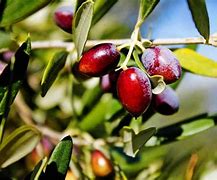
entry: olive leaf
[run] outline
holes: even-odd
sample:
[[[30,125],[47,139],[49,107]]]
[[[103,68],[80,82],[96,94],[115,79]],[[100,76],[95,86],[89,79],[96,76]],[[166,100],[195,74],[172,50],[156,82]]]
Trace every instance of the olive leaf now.
[[[0,49],[4,48],[11,49],[17,48],[17,45],[15,41],[13,41],[8,33],[1,31],[0,32]]]
[[[174,52],[177,57],[178,58],[180,63],[183,68],[193,73],[205,76],[213,77],[217,77],[217,64],[215,61],[203,56],[192,50],[185,48],[181,49],[179,49],[175,51]]]
[[[75,17],[73,21],[73,37],[75,45],[76,51],[77,49],[78,59],[81,56],[86,42],[91,25],[93,16],[93,8],[94,4],[92,0],[88,0],[82,4],[77,11],[75,15]]]
[[[41,83],[41,90],[42,88],[41,96],[44,97],[56,79],[60,71],[61,71],[65,64],[68,54],[69,53],[65,51],[61,51],[61,52],[56,53],[53,58],[49,61],[47,66],[46,67],[45,71],[44,71]]]
[[[140,0],[140,7],[138,19],[139,22],[143,22],[149,15],[154,9],[159,2],[161,0]]]
[[[72,139],[70,136],[66,136],[59,142],[53,151],[47,165],[44,176],[45,176],[45,179],[65,179],[66,174],[68,169],[71,158],[72,151],[73,145]]]
[[[40,179],[41,174],[43,174],[43,170],[47,164],[48,158],[46,157],[41,160],[39,162],[35,167],[33,171],[30,173],[30,178],[27,178],[25,179],[36,180]]]
[[[3,8],[3,11],[1,15],[0,23],[0,27],[8,26],[20,21],[24,19],[32,14],[36,12],[40,9],[44,7],[52,1],[53,0],[30,0],[7,0],[5,6],[5,8]]]
[[[30,38],[27,38],[27,39],[18,49],[15,54],[15,57],[11,58],[14,60],[8,67],[10,67],[10,69],[6,69],[9,71],[5,74],[7,75],[6,79],[3,79],[1,78],[0,95],[0,115],[5,114],[5,111],[7,111],[9,107],[13,102],[22,84],[22,82],[26,75],[27,68],[28,66],[30,53],[31,49],[31,45]]]
[[[209,19],[205,0],[188,0],[188,5],[192,15],[192,17],[194,21],[196,27],[199,32],[207,41],[209,40],[210,30]]]
[[[124,144],[124,151],[128,156],[135,157],[135,156],[138,152],[141,147],[143,147],[146,142],[156,133],[156,128],[152,127],[141,131],[137,134],[136,135],[134,131],[131,127],[125,126],[122,131],[122,135]]]
[[[94,14],[92,24],[94,24],[98,22],[113,6],[118,0],[96,0],[94,3]]]
[[[163,76],[159,75],[153,75],[155,76],[150,76],[150,78],[152,86],[152,93],[155,94],[159,94],[164,91],[165,87],[166,89],[166,84],[165,84]]]
[[[40,140],[41,137],[40,132],[36,129],[34,127],[25,125],[19,128],[14,131],[7,137],[6,137],[0,145],[0,167],[3,168],[4,168],[17,161],[25,156],[33,150]]]

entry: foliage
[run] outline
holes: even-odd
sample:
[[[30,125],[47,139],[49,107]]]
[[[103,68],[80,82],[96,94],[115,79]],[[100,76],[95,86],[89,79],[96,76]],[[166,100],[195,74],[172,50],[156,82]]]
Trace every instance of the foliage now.
[[[140,59],[146,49],[156,45],[161,45],[160,41],[143,39],[140,32],[142,25],[150,15],[154,14],[156,9],[161,2],[157,0],[143,0],[124,3],[140,4],[137,10],[138,18],[132,33],[127,24],[119,24],[108,17],[112,9],[121,1],[115,0],[75,0],[70,5],[74,10],[72,22],[72,34],[68,34],[60,30],[54,24],[52,16],[54,9],[61,5],[61,1],[55,0],[0,0],[0,169],[0,179],[10,174],[10,178],[29,179],[92,179],[97,178],[91,167],[91,152],[95,149],[101,150],[112,163],[114,172],[110,177],[118,179],[199,179],[207,169],[207,164],[211,163],[212,167],[216,166],[216,112],[212,114],[205,112],[199,115],[171,122],[167,124],[161,123],[149,125],[150,119],[156,114],[151,105],[144,114],[136,118],[124,109],[118,98],[117,92],[105,93],[101,87],[102,77],[98,78],[88,77],[78,72],[78,64],[81,56],[88,49],[99,43],[109,41],[117,45],[117,49],[120,53],[120,61],[115,72],[121,69],[125,71],[126,67],[135,66],[142,70],[147,76],[151,83],[151,88],[153,96],[161,93],[168,86],[177,89],[183,78],[188,73],[215,78],[217,77],[217,66],[216,62],[196,52],[196,48],[187,46],[173,50],[181,65],[183,72],[179,81],[169,85],[164,82],[164,77],[158,74],[151,76],[144,67]],[[186,0],[196,27],[202,37],[189,39],[180,44],[198,44],[216,45],[211,43],[209,18],[205,0]],[[122,35],[129,38],[119,41],[110,39]],[[47,14],[37,22],[42,8]],[[178,44],[169,39],[168,42],[162,41],[162,45],[166,44],[173,45]],[[8,61],[5,57],[7,52],[11,53]],[[99,32],[99,35],[92,36],[93,32]],[[98,40],[90,40],[96,36]],[[58,40],[53,42],[53,37]]]

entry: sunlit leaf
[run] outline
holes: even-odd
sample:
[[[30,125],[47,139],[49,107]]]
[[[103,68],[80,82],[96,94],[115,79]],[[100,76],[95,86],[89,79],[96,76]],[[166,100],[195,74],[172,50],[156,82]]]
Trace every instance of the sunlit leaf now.
[[[56,53],[53,58],[49,61],[47,66],[44,72],[42,79],[41,86],[42,90],[41,94],[43,98],[44,97],[56,79],[60,71],[61,71],[65,64],[68,54],[66,51],[63,51]]]
[[[81,56],[86,42],[87,40],[88,34],[91,26],[93,14],[93,6],[94,4],[92,0],[89,0],[87,1],[81,5],[76,13],[75,17],[73,21],[73,29],[74,41],[76,49],[78,54],[78,59]]]
[[[73,145],[71,136],[67,136],[60,141],[62,142],[59,142],[53,151],[49,160],[48,164],[46,168],[45,175],[45,179],[65,179],[66,174],[68,169],[71,157]]]
[[[34,13],[40,9],[44,7],[52,1],[52,0],[13,0],[7,0],[6,3],[4,10],[2,14],[2,18],[0,20],[0,27],[4,26],[8,26],[15,23],[20,21],[24,19]]]
[[[188,0],[188,5],[190,10],[195,24],[197,29],[202,36],[208,41],[210,33],[210,29],[208,13],[207,11],[206,4],[205,0]]]
[[[100,20],[113,6],[118,0],[96,0],[94,3],[94,9],[93,24],[94,24]]]
[[[144,21],[154,9],[159,2],[159,0],[140,0],[140,6],[139,17],[139,21]]]
[[[155,76],[151,76],[150,78],[152,85],[152,93],[155,94],[159,94],[164,91],[164,90],[166,87],[166,85],[163,79],[163,76],[159,75],[153,75]]]
[[[217,77],[217,62],[214,61],[201,55],[194,51],[189,49],[179,49],[175,51],[175,53],[180,62],[181,66],[185,69],[193,73],[205,76],[213,77]]]
[[[156,128],[149,128],[141,131],[137,134],[135,134],[134,130],[132,128],[128,127],[125,126],[122,133],[124,145],[124,151],[128,156],[135,157],[135,156],[138,152],[141,147],[155,134],[156,130]]]
[[[38,143],[40,139],[40,132],[36,129],[30,126],[22,126],[14,131],[7,137],[3,140],[2,144],[0,144],[0,167],[4,168],[17,161],[25,156],[33,150]]]

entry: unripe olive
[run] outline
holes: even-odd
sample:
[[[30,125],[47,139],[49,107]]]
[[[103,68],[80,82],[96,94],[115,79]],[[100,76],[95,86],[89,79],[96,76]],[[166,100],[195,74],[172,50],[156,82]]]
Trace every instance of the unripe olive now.
[[[146,111],[150,104],[152,97],[152,93],[150,80],[144,72],[138,68],[134,67],[130,67],[120,73],[117,83],[117,91],[119,99],[125,109],[134,116],[137,117],[139,116]]]
[[[91,164],[93,172],[96,177],[105,177],[105,178],[113,174],[114,171],[113,166],[111,162],[102,152],[98,150],[94,150],[91,155]]]
[[[176,93],[172,88],[168,87],[166,87],[166,89],[161,93],[153,96],[152,102],[154,110],[161,114],[166,115],[171,115],[177,112],[179,108],[179,99]]]
[[[86,75],[93,77],[97,77],[102,76],[108,73],[113,70],[117,65],[119,61],[120,57],[120,54],[117,49],[115,45],[110,43],[104,43],[95,46],[84,53],[81,59],[80,59],[78,68],[80,72]]]
[[[164,77],[164,81],[168,84],[172,83],[178,80],[181,76],[181,67],[179,62],[173,53],[173,52],[168,49],[168,48],[160,46],[156,46],[156,47],[149,48],[145,50],[143,54],[141,59],[143,64],[147,71],[150,75],[161,75]]]
[[[55,11],[54,16],[54,20],[57,26],[58,26],[63,30],[69,33],[72,33],[72,28],[73,14],[73,10],[71,6],[63,6],[59,8]]]

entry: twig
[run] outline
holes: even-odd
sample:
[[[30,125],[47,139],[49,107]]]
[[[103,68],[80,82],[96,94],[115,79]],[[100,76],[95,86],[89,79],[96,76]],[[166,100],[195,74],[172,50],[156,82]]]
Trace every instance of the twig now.
[[[181,38],[161,39],[156,39],[151,41],[151,46],[152,45],[178,45],[197,44],[204,44],[213,46],[217,46],[217,36],[215,35],[211,36],[207,44],[206,41],[203,37],[195,37]],[[57,48],[70,49],[74,49],[74,44],[73,42],[53,41],[34,41],[36,42],[32,42],[32,49],[42,49]],[[112,43],[116,45],[126,44],[131,42],[131,39],[109,39],[105,40],[88,40],[86,44],[86,47],[91,47],[97,44],[109,42]],[[151,40],[148,39],[142,39],[142,42],[149,41]]]

